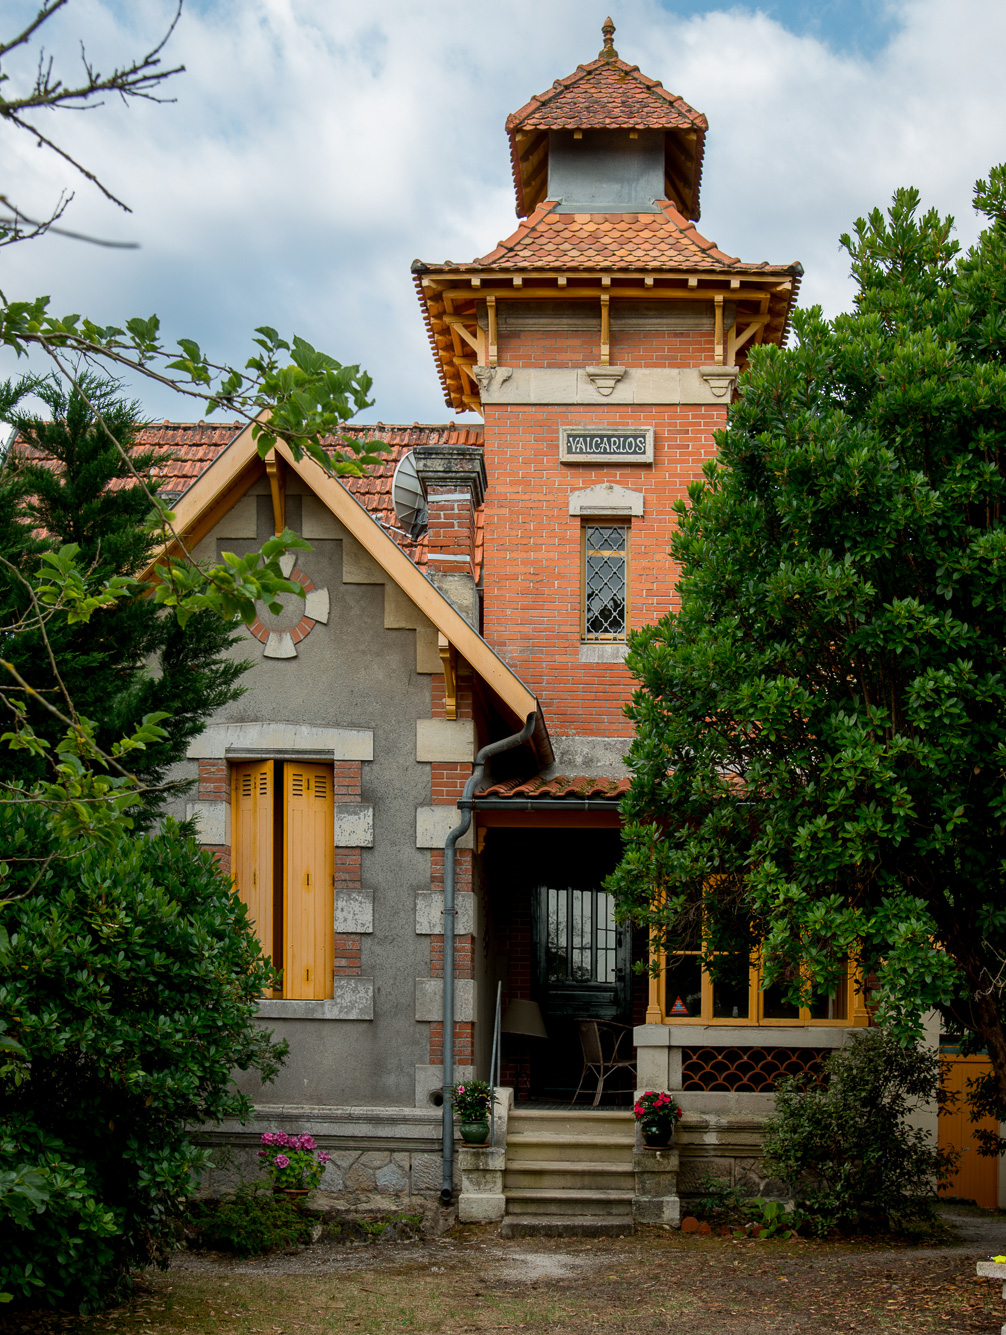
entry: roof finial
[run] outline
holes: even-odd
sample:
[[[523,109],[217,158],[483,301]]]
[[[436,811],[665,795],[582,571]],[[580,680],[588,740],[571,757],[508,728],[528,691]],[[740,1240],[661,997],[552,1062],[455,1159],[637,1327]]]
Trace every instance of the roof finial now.
[[[598,58],[611,60],[618,59],[618,53],[613,44],[613,37],[615,30],[615,26],[609,15],[602,26],[603,45]]]

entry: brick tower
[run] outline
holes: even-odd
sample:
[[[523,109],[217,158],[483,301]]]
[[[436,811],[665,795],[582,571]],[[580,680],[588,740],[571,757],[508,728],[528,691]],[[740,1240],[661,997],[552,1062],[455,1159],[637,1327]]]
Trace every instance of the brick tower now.
[[[482,624],[487,640],[539,696],[549,721],[560,773],[615,774],[630,731],[622,710],[631,685],[624,663],[627,630],[656,620],[672,605],[675,574],[667,552],[674,505],[714,449],[713,432],[724,424],[739,369],[754,343],[783,340],[802,267],[744,263],[696,231],[706,117],[616,55],[609,18],[600,55],[534,98],[507,119],[520,226],[493,250],[470,263],[413,264],[413,272],[448,405],[482,412],[487,478]]]

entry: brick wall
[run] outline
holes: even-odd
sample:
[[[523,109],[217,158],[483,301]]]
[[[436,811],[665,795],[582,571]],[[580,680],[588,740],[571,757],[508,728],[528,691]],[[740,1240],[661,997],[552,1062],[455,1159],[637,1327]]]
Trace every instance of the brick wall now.
[[[600,323],[595,330],[523,330],[500,333],[498,345],[499,365],[521,368],[534,367],[552,368],[594,366],[600,363]],[[633,331],[612,329],[609,340],[609,359],[611,364],[629,367],[688,367],[712,364],[714,355],[714,340],[712,332],[692,331]],[[494,474],[489,471],[489,486],[494,486]]]
[[[439,486],[428,486],[427,495],[428,523],[427,541],[428,559],[432,569],[444,569],[452,573],[464,570],[475,576],[475,543],[476,525],[473,499],[469,490],[458,485],[451,488]],[[467,567],[450,558],[465,556],[468,560]],[[446,553],[448,560],[442,560]]]
[[[674,523],[673,507],[714,451],[712,432],[726,423],[726,405],[596,406],[486,406],[485,444],[489,489],[486,500],[484,629],[487,640],[539,696],[553,735],[630,736],[622,708],[631,691],[631,678],[622,664],[579,663],[581,603],[581,519],[569,513],[569,493],[599,483],[613,483],[644,493],[644,517],[631,519],[629,542],[629,623],[634,629],[660,618],[672,604],[676,572],[666,550]],[[654,427],[654,465],[591,465],[558,463],[559,426],[593,426],[632,428]],[[639,342],[668,336],[637,334]],[[711,349],[696,361],[711,361]]]

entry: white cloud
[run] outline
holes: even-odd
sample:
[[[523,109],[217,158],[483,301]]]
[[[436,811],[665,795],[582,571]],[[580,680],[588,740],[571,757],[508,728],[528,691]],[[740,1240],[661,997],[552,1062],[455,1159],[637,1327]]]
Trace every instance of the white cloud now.
[[[409,273],[412,258],[466,260],[490,249],[515,226],[504,117],[598,49],[597,17],[572,0],[522,0],[478,7],[451,0],[385,0],[366,9],[340,0],[191,1],[166,55],[188,67],[174,85],[175,105],[106,109],[46,121],[135,211],[127,218],[79,183],[68,225],[143,242],[139,253],[107,252],[56,238],[0,253],[7,295],[52,292],[55,307],[111,321],[156,310],[171,334],[188,334],[229,360],[247,356],[249,331],[259,322],[301,334],[343,359],[360,361],[375,378],[374,420],[442,420],[446,415]],[[870,60],[843,55],[748,8],[736,7],[685,20],[672,18],[652,0],[638,0],[619,15],[618,50],[710,116],[701,228],[726,250],[752,260],[802,261],[807,269],[802,295],[834,312],[848,304],[852,291],[837,235],[901,184],[918,184],[926,202],[957,214],[965,240],[977,231],[969,207],[971,181],[1001,157],[1004,95],[998,56],[1006,38],[1006,8],[991,0],[958,0],[952,25],[936,0],[901,0],[892,40]],[[173,12],[167,1],[139,6],[83,0],[61,12],[57,47],[82,33],[102,66],[150,41]],[[26,142],[8,145],[8,192],[41,210],[68,179],[56,160]],[[155,415],[187,416],[184,405],[144,388],[143,398]]]

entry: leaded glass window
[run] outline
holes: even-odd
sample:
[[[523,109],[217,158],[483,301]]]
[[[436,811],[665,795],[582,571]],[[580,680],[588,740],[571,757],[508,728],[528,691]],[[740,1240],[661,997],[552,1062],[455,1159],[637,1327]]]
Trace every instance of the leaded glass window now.
[[[589,523],[583,528],[583,603],[582,636],[585,641],[625,640],[627,623],[627,526]]]
[[[614,983],[616,976],[616,928],[612,896],[603,891],[571,887],[547,888],[547,923],[546,972],[548,983]]]

